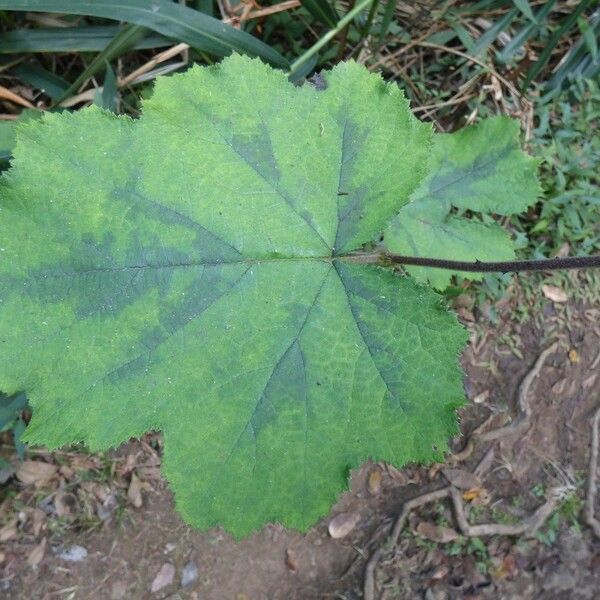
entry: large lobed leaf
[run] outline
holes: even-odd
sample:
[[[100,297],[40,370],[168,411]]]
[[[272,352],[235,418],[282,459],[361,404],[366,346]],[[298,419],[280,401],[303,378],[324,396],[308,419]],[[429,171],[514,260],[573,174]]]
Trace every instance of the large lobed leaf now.
[[[303,530],[324,514],[346,484],[347,471],[367,458],[401,464],[441,458],[448,436],[456,432],[455,410],[464,400],[457,357],[467,337],[436,294],[412,279],[356,260],[354,252],[375,240],[424,180],[429,162],[431,129],[414,119],[400,90],[351,62],[326,73],[326,90],[292,86],[284,75],[255,60],[233,56],[214,68],[198,68],[160,82],[137,122],[92,108],[73,114],[54,114],[20,127],[13,163],[0,188],[0,389],[8,393],[26,390],[34,411],[25,439],[52,447],[84,440],[91,449],[104,449],[153,429],[164,432],[164,470],[175,491],[177,506],[187,521],[203,529],[218,523],[239,537],[273,520]]]
[[[521,212],[536,201],[541,189],[536,176],[537,160],[523,153],[520,147],[518,122],[505,117],[494,117],[451,134],[437,134],[434,138],[430,160],[429,174],[411,196],[411,202],[403,207],[385,232],[385,246],[392,252],[405,255],[452,259],[462,261],[509,261],[515,258],[513,243],[507,231],[487,216],[491,214],[508,215]],[[417,279],[442,290],[448,285],[453,274],[472,279],[482,279],[482,274],[409,266],[406,270]],[[476,212],[477,216],[469,218],[464,216],[465,211]]]

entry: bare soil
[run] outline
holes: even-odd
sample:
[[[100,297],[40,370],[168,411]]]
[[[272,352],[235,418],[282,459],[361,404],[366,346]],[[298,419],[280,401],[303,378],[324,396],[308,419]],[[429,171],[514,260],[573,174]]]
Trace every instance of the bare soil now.
[[[409,466],[399,471],[382,464],[368,464],[352,475],[350,491],[341,497],[328,517],[304,535],[272,525],[238,543],[217,528],[205,533],[189,530],[172,508],[172,497],[159,473],[160,436],[153,434],[107,455],[90,457],[80,450],[30,454],[29,460],[51,463],[58,467],[51,479],[25,484],[12,476],[3,485],[0,512],[0,597],[17,600],[186,598],[204,600],[363,599],[365,565],[376,549],[383,549],[373,571],[376,598],[474,599],[495,598],[595,598],[600,587],[600,543],[581,520],[588,466],[591,420],[600,403],[600,310],[589,305],[555,306],[548,302],[544,321],[537,326],[508,323],[492,328],[477,311],[465,306],[460,311],[473,333],[473,342],[462,358],[467,375],[464,383],[471,403],[461,411],[462,436],[451,443],[455,454],[465,446],[470,432],[483,423],[489,430],[517,417],[516,400],[519,386],[543,349],[557,339],[562,346],[547,360],[530,390],[529,401],[533,416],[529,430],[523,435],[477,445],[472,455],[462,462],[448,461],[464,479],[485,456],[483,472],[473,490],[461,489],[470,522],[519,523],[540,506],[551,488],[564,487],[564,498],[535,536],[470,538],[458,534],[449,502],[443,500],[412,512],[396,544],[385,545],[391,527],[407,500],[449,484],[440,469]],[[330,520],[340,513],[359,514],[358,524],[346,537],[333,540],[327,531]],[[151,593],[153,582],[166,563],[176,570],[172,582]],[[66,561],[64,551],[75,545],[85,548],[88,555],[78,561]],[[185,588],[180,578],[189,562],[197,568],[197,577]],[[10,447],[3,445],[3,455],[12,458]]]

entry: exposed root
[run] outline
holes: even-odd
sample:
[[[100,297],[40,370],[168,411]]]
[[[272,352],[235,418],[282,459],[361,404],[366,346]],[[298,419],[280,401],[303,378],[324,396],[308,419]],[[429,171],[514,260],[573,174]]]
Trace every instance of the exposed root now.
[[[450,498],[457,527],[465,537],[480,537],[493,535],[524,536],[531,537],[536,533],[556,508],[564,494],[565,488],[554,488],[550,490],[547,501],[525,520],[517,524],[509,524],[492,523],[472,525],[467,521],[461,492],[453,486],[448,486],[413,498],[404,504],[387,541],[374,552],[365,567],[364,586],[364,600],[375,600],[376,594],[375,571],[380,560],[396,543],[407,522],[410,512],[416,508],[446,498]],[[464,449],[451,457],[452,462],[457,463],[465,460],[471,456],[477,442],[492,442],[508,436],[523,435],[530,427],[532,413],[528,397],[531,386],[540,373],[548,357],[558,349],[560,342],[555,342],[541,352],[533,367],[522,381],[518,391],[518,416],[513,423],[490,431],[484,432],[489,420],[480,425],[470,436]],[[586,516],[596,535],[600,536],[600,523],[593,517],[593,508],[596,484],[595,476],[597,467],[600,408],[594,420],[592,444],[592,457],[590,461],[590,478]],[[474,471],[479,477],[488,469],[493,456],[493,447],[491,447]]]
[[[559,342],[554,342],[540,354],[533,367],[524,378],[519,388],[518,395],[518,402],[519,418],[509,425],[478,435],[478,441],[484,442],[493,441],[506,436],[515,435],[522,435],[529,429],[531,418],[531,410],[528,398],[529,391],[533,382],[538,376],[548,357],[556,351],[559,346]]]
[[[589,525],[595,535],[600,538],[600,522],[595,517],[595,501],[597,485],[596,479],[597,477],[598,463],[599,441],[600,409],[599,407],[592,421],[591,450],[589,465],[588,485],[587,490],[584,517],[585,522]]]
[[[401,513],[397,519],[392,532],[386,544],[377,549],[366,564],[363,590],[364,600],[376,600],[375,571],[382,556],[394,546],[406,524],[411,510],[445,498],[450,498],[452,502],[456,524],[461,534],[467,537],[480,537],[496,535],[533,537],[554,511],[564,495],[565,488],[554,488],[550,490],[547,501],[526,519],[519,524],[508,524],[492,523],[473,525],[469,523],[465,512],[461,492],[451,485],[437,490],[421,495],[406,502],[403,507]]]
[[[524,434],[529,428],[531,423],[531,410],[528,397],[531,386],[540,373],[548,357],[558,349],[560,342],[554,342],[540,354],[534,365],[520,384],[517,396],[518,412],[518,418],[508,425],[488,431],[483,431],[487,425],[490,419],[487,420],[477,428],[473,432],[469,437],[465,446],[460,452],[454,454],[449,458],[454,464],[465,461],[472,455],[477,443],[495,441],[505,437],[520,435]]]
[[[563,495],[564,488],[555,488],[551,489],[546,502],[538,508],[535,512],[522,522],[517,524],[501,524],[493,523],[473,525],[469,524],[465,514],[461,493],[453,486],[450,490],[450,496],[452,500],[456,522],[458,527],[462,534],[468,537],[480,537],[494,535],[519,536],[523,535],[527,537],[532,537],[537,531],[541,527],[556,508]]]

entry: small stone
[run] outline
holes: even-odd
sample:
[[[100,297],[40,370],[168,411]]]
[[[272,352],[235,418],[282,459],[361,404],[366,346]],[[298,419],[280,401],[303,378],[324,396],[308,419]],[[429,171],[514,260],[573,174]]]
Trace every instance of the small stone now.
[[[328,528],[329,533],[332,538],[337,539],[347,536],[356,526],[360,519],[360,514],[355,512],[344,512],[346,513],[341,513],[334,517],[330,522]]]
[[[81,546],[77,545],[73,545],[58,553],[58,557],[65,561],[72,562],[80,562],[84,560],[88,555],[87,549]]]
[[[125,582],[121,581],[116,581],[112,586],[110,594],[110,600],[122,600],[126,598],[128,592],[128,588]]]
[[[198,577],[199,572],[198,568],[194,562],[190,561],[184,567],[182,572],[181,581],[181,587],[187,587],[194,583]]]
[[[152,583],[150,590],[151,593],[154,593],[168,586],[173,582],[175,574],[175,567],[169,563],[164,563],[155,577]]]

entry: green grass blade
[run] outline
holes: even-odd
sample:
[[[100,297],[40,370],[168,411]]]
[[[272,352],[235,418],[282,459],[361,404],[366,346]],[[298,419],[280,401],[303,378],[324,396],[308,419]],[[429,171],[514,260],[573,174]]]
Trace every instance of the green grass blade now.
[[[194,8],[199,11],[210,16],[214,16],[214,4],[213,0],[196,0],[193,3]]]
[[[369,36],[373,21],[380,3],[380,0],[374,0],[370,7],[368,15],[366,20],[365,25],[361,33],[361,41]]]
[[[115,0],[0,0],[0,10],[28,11],[33,12],[54,12],[92,16],[123,21],[151,29],[166,36],[186,43],[195,48],[217,56],[226,56],[235,51],[252,56],[257,56],[277,67],[285,68],[289,66],[288,61],[275,50],[256,38],[191,8],[165,0],[129,0],[125,3]]]
[[[382,44],[385,37],[388,31],[394,16],[394,12],[396,5],[396,0],[388,0],[385,6],[379,34],[379,43]]]
[[[337,23],[335,28],[332,29],[326,34],[316,43],[291,64],[288,73],[291,79],[309,59],[315,55],[348,24],[359,14],[370,5],[373,0],[362,0]]]
[[[527,41],[538,33],[541,26],[555,5],[556,0],[548,0],[536,14],[535,18],[538,23],[528,23],[519,30],[498,56],[498,60],[505,63],[510,61],[514,56],[523,46]]]
[[[53,52],[100,52],[106,47],[120,30],[120,26],[88,26],[84,27],[23,29],[4,32],[0,38],[0,54],[38,53]],[[164,47],[171,45],[172,41],[165,37],[155,33],[151,34],[137,42],[131,49],[148,49]]]
[[[65,94],[69,87],[69,83],[60,77],[36,64],[26,63],[21,63],[11,70],[12,73],[16,75],[23,81],[44,93],[53,100],[57,100]]]
[[[549,60],[557,42],[566,32],[570,30],[575,23],[582,12],[591,5],[591,0],[582,0],[575,9],[564,20],[562,24],[553,34],[547,42],[544,49],[537,60],[528,72],[522,85],[522,89],[526,89],[529,85],[537,76],[545,66]]]
[[[500,19],[496,22],[482,35],[477,40],[473,49],[473,54],[477,56],[488,48],[491,43],[498,38],[499,34],[509,27],[511,23],[518,13],[518,8],[514,8],[508,12]]]
[[[99,106],[114,113],[118,113],[118,98],[117,79],[115,74],[109,63],[106,63],[106,72],[102,88],[96,91],[94,103]]]
[[[303,0],[302,7],[309,11],[314,18],[330,27],[335,27],[339,19],[339,16],[333,5],[326,0]]]
[[[90,63],[57,101],[59,102],[70,95],[76,92],[83,83],[104,68],[107,63],[123,54],[130,49],[134,44],[145,36],[148,32],[147,28],[132,24],[126,24],[119,30],[117,34],[111,41]]]
[[[512,0],[513,4],[519,9],[521,13],[529,19],[532,23],[536,24],[540,23],[534,15],[530,4],[528,0]]]

